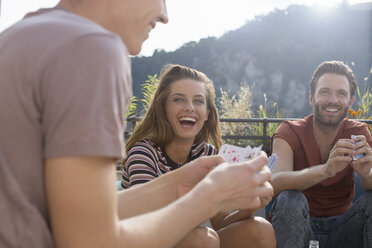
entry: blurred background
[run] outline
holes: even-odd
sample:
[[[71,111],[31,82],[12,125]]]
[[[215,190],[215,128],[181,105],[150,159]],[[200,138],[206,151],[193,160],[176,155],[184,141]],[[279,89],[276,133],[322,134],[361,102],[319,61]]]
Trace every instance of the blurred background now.
[[[158,75],[162,67],[168,63],[176,63],[192,67],[204,72],[214,81],[217,95],[221,97],[221,90],[239,98],[242,84],[249,87],[251,111],[256,112],[262,105],[266,106],[266,112],[280,109],[284,117],[303,117],[311,112],[308,102],[308,84],[313,72],[318,64],[326,60],[342,60],[354,70],[362,95],[372,86],[372,1],[338,0],[319,1],[301,0],[267,0],[263,1],[259,0],[166,0],[170,22],[165,25],[160,24],[151,32],[149,40],[144,43],[141,55],[132,58],[133,90],[137,98],[142,98],[143,89],[142,84],[147,80],[149,75]],[[0,0],[1,11],[0,22],[0,32],[20,19],[28,12],[41,8],[54,6],[58,0]],[[362,99],[357,99],[355,109]],[[141,105],[136,109],[141,112]]]

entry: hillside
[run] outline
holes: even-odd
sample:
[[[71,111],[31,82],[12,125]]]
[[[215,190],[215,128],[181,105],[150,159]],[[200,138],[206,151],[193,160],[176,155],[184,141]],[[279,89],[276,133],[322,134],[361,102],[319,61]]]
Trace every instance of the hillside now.
[[[363,81],[368,74],[372,65],[372,3],[355,6],[341,5],[334,9],[327,12],[320,12],[315,8],[297,5],[293,5],[284,10],[276,10],[264,16],[258,16],[238,29],[229,32],[219,38],[212,37],[203,39],[198,42],[190,42],[173,52],[157,51],[150,57],[132,57],[132,67],[134,94],[138,96],[140,92],[140,86],[146,79],[148,75],[158,74],[163,65],[169,63],[176,63],[189,66],[204,72],[214,81],[217,94],[220,88],[236,92],[241,82],[247,82],[253,85],[254,103],[256,107],[264,101],[263,93],[267,94],[269,100],[277,102],[286,112],[289,117],[302,117],[311,111],[308,105],[308,83],[314,70],[318,64],[325,60],[342,60],[352,67],[359,83]],[[368,84],[372,84],[372,79],[370,75]]]

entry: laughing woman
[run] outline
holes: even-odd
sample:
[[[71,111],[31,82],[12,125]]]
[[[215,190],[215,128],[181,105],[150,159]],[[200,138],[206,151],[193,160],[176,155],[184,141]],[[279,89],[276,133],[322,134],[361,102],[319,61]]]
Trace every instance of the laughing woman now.
[[[127,157],[124,162],[121,185],[125,189],[135,185],[145,183],[178,168],[184,164],[199,157],[217,154],[222,142],[220,133],[218,113],[215,104],[215,93],[212,81],[204,74],[196,70],[180,65],[169,65],[162,70],[158,88],[150,107],[144,118],[136,127],[126,145]],[[177,248],[186,247],[276,247],[275,236],[271,224],[262,218],[252,217],[254,211],[243,210],[233,214],[221,213],[214,217],[211,222],[215,230],[205,227],[197,227],[191,232],[178,244]],[[262,206],[267,202],[262,200]]]

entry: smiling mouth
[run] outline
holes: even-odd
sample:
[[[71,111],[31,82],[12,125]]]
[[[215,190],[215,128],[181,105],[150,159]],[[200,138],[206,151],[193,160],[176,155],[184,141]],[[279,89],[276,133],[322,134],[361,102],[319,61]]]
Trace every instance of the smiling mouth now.
[[[335,105],[326,105],[328,106],[323,106],[322,110],[323,108],[323,112],[324,111],[327,113],[334,114],[339,112],[341,108],[339,107],[341,106]]]
[[[338,112],[338,109],[336,108],[325,108],[325,111],[329,112],[334,113]]]
[[[180,121],[181,125],[190,126],[194,126],[196,123],[196,118],[188,117],[181,117],[179,120],[179,123]]]

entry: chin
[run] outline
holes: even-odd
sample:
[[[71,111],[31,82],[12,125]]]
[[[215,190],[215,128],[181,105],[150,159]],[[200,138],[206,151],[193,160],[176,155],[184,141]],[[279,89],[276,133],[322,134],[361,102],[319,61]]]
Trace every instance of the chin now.
[[[134,56],[139,54],[141,52],[142,48],[142,43],[144,42],[140,42],[132,39],[133,40],[129,40],[126,42],[123,38],[123,41],[128,50],[129,54],[130,55]]]
[[[134,56],[137,55],[141,52],[142,46],[138,46],[140,47],[130,48],[128,48],[129,54],[130,55]]]

